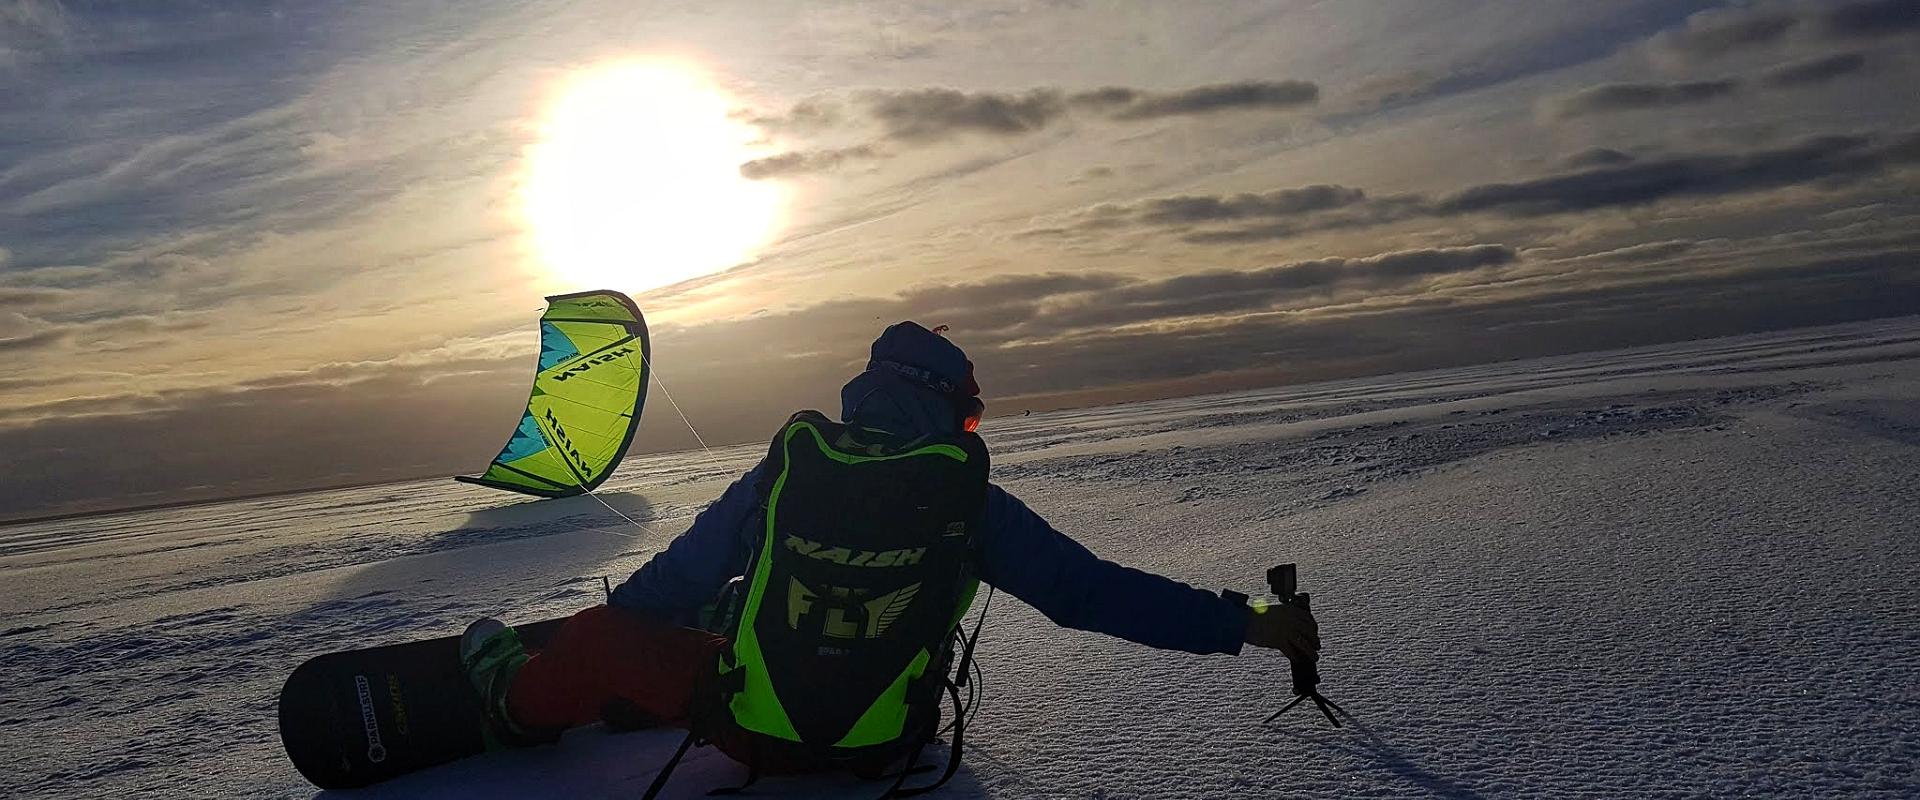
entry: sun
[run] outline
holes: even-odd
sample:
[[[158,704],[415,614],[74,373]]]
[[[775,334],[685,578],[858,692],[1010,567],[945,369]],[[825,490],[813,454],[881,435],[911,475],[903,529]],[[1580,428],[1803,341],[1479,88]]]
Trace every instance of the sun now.
[[[780,227],[785,205],[784,191],[776,184],[742,178],[738,166],[758,156],[755,130],[728,113],[736,106],[697,69],[675,62],[627,61],[591,67],[561,85],[540,123],[538,143],[528,150],[521,202],[533,249],[542,267],[569,290],[597,288],[642,291],[717,272],[752,259]]]

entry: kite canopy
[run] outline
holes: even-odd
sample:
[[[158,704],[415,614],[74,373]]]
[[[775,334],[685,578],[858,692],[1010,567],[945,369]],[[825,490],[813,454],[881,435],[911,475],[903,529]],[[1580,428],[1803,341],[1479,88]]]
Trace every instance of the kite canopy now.
[[[640,417],[645,396],[651,353],[646,326],[640,311],[630,298],[616,291],[600,290],[547,297],[548,307],[540,321],[541,352],[526,410],[508,442],[479,477],[458,476],[455,480],[545,497],[564,497],[586,493],[603,482],[617,466],[629,446]]]

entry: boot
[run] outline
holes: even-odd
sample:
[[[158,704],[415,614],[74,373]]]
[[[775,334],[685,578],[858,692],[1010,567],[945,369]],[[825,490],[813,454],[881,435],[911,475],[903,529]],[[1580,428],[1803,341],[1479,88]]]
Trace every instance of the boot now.
[[[483,712],[488,724],[487,737],[490,749],[496,746],[523,746],[553,742],[559,738],[559,731],[535,731],[519,725],[510,717],[507,705],[508,692],[517,673],[529,658],[514,629],[493,618],[483,618],[472,623],[461,637],[460,655],[468,678],[482,702]]]

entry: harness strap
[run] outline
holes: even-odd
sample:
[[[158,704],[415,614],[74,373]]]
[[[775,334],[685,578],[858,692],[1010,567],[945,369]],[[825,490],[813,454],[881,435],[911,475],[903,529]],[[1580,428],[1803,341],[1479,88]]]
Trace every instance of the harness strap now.
[[[934,782],[925,786],[903,789],[902,785],[911,769],[913,760],[917,760],[920,750],[916,749],[914,759],[909,761],[909,769],[882,798],[907,798],[930,792],[946,784],[956,773],[963,756],[964,746],[964,732],[970,708],[962,704],[959,694],[960,686],[968,682],[974,651],[993,598],[993,587],[989,586],[989,593],[971,636],[967,638],[957,669],[957,678],[943,681],[955,709],[948,763],[942,775]]]
[[[901,789],[908,777],[919,772],[916,764],[926,745],[933,738],[929,736],[922,739],[909,756],[899,775],[889,787],[880,796],[878,800],[889,800],[889,798],[902,797],[906,796]]]
[[[654,800],[663,789],[674,770],[695,741],[696,735],[690,731],[671,758],[661,769],[641,800]]]
[[[947,766],[941,776],[931,784],[910,788],[902,788],[906,778],[913,770],[907,770],[887,793],[882,795],[881,800],[913,797],[933,791],[945,785],[956,773],[961,760],[964,746],[965,710],[960,703],[957,686],[949,680],[945,685],[956,709],[955,721]],[[929,737],[914,752],[913,760],[917,760]],[[910,759],[909,767],[913,766]]]

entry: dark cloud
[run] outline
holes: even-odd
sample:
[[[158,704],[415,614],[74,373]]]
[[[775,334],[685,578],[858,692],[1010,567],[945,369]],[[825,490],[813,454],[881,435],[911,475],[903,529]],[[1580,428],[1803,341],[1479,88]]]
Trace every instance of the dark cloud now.
[[[882,90],[863,92],[854,100],[862,116],[850,117],[837,103],[823,100],[805,100],[779,115],[746,116],[749,121],[770,131],[809,135],[870,124],[879,126],[882,138],[901,145],[930,145],[968,134],[1009,137],[1031,134],[1051,126],[1076,111],[1115,121],[1132,122],[1180,116],[1202,116],[1232,111],[1283,110],[1314,104],[1318,99],[1319,87],[1303,80],[1229,82],[1165,92],[1123,87],[1109,87],[1071,94],[1059,88],[1037,88],[1022,92],[973,92],[941,87],[904,90]]]
[[[1645,83],[1627,83],[1603,85],[1581,90],[1558,100],[1553,105],[1557,116],[1564,119],[1593,114],[1675,107],[1705,103],[1731,96],[1739,90],[1739,82],[1731,79],[1667,84]]]
[[[1869,0],[1830,7],[1819,13],[1823,31],[1830,36],[1843,39],[1865,39],[1920,31],[1920,4],[1910,0]]]
[[[35,388],[52,385],[59,381],[40,378],[18,377],[20,378],[0,378],[0,390],[11,390],[29,388]]]
[[[71,330],[59,328],[52,329],[9,337],[0,337],[0,352],[15,353],[46,349],[58,346],[70,339],[72,334]]]
[[[1115,170],[1110,167],[1101,166],[1087,169],[1083,171],[1076,177],[1068,182],[1072,184],[1078,184],[1090,182],[1107,180],[1113,178],[1116,174]]]
[[[1111,289],[1129,282],[1123,277],[1109,273],[1042,273],[1009,276],[977,282],[952,285],[939,285],[910,289],[899,294],[899,299],[908,306],[934,313],[1009,306],[1024,306],[1037,300],[1065,295]]]
[[[1692,14],[1681,28],[1662,33],[1654,38],[1655,46],[1670,53],[1701,59],[1713,58],[1739,51],[1769,46],[1784,39],[1801,21],[1798,16],[1783,10],[1718,9]]]
[[[1084,210],[1072,224],[1030,229],[1015,235],[1024,238],[1068,238],[1129,227],[1153,227],[1195,230],[1179,235],[1182,240],[1192,244],[1231,244],[1289,238],[1306,232],[1368,227],[1433,215],[1432,202],[1423,196],[1410,194],[1370,197],[1360,189],[1335,185],[1317,185],[1269,192],[1221,196],[1190,195],[1147,199],[1131,204],[1105,204]],[[1213,226],[1249,221],[1257,224],[1222,229]]]
[[[1676,199],[1712,197],[1806,185],[1837,186],[1920,165],[1920,129],[1891,137],[1862,135],[1815,137],[1789,146],[1742,152],[1700,153],[1621,161],[1615,150],[1587,157],[1597,165],[1516,182],[1481,184],[1442,196],[1407,194],[1373,197],[1350,187],[1309,187],[1259,195],[1170,197],[1091,207],[1070,225],[1034,228],[1021,234],[1029,238],[1063,238],[1117,228],[1151,225],[1182,230],[1177,237],[1185,243],[1204,245],[1240,244],[1290,238],[1314,232],[1371,227],[1417,219],[1482,214],[1519,218],[1640,206]],[[1318,208],[1298,206],[1292,216],[1251,213],[1263,207],[1252,199],[1290,196],[1320,189],[1339,199]],[[1257,220],[1259,224],[1221,228],[1222,223]]]
[[[1582,168],[1623,164],[1634,160],[1633,156],[1616,149],[1600,147],[1595,147],[1575,154],[1566,158],[1563,162],[1565,166],[1572,168]]]
[[[1695,60],[1705,60],[1738,52],[1777,46],[1797,29],[1810,28],[1815,35],[1831,40],[1861,40],[1902,34],[1920,30],[1920,4],[1907,0],[1865,0],[1861,3],[1818,0],[1793,7],[1770,5],[1757,7],[1713,9],[1691,15],[1682,27],[1660,33],[1651,40],[1657,51]]]
[[[1062,92],[1051,89],[1038,89],[1018,94],[972,93],[946,88],[870,93],[864,98],[868,112],[882,127],[887,138],[907,143],[920,144],[941,141],[963,133],[1014,136],[1036,132],[1064,115],[1067,108]]]
[[[1072,237],[1076,233],[1075,229],[1064,226],[1046,226],[1021,230],[1013,233],[1011,237],[1015,239],[1063,239]]]
[[[56,302],[71,295],[71,292],[59,289],[35,287],[8,287],[0,286],[0,309],[29,307]]]
[[[1362,201],[1343,209],[1300,219],[1217,230],[1196,230],[1181,235],[1181,241],[1190,244],[1244,244],[1289,238],[1320,230],[1347,230],[1351,228],[1363,228],[1432,216],[1432,203],[1422,196],[1404,195]]]
[[[1330,258],[1292,263],[1254,270],[1214,270],[1124,286],[1063,305],[1049,306],[1021,330],[1055,337],[1071,331],[1202,316],[1269,310],[1285,303],[1323,295],[1335,289],[1385,289],[1404,285],[1426,277],[1510,264],[1519,259],[1514,249],[1503,245],[1479,245],[1468,247],[1429,249],[1395,252],[1364,258]]]
[[[751,180],[758,180],[831,171],[850,161],[874,160],[884,157],[882,153],[871,146],[863,146],[825,150],[791,152],[745,162],[739,169],[742,176]]]
[[[841,125],[846,121],[844,111],[838,104],[822,100],[806,100],[795,104],[785,114],[755,116],[746,114],[748,123],[768,130],[806,134],[829,130]]]
[[[1073,104],[1117,120],[1143,120],[1175,116],[1201,115],[1240,110],[1282,110],[1315,104],[1319,97],[1319,87],[1311,82],[1291,80],[1277,82],[1257,81],[1211,85],[1164,93],[1120,87],[1109,87],[1074,95],[1069,99]]]
[[[1822,182],[1849,181],[1920,161],[1920,132],[1913,132],[1883,144],[1863,136],[1827,136],[1810,139],[1788,147],[1747,153],[1680,156],[1559,175],[1528,181],[1477,186],[1448,196],[1433,206],[1439,215],[1486,212],[1515,216],[1530,216],[1642,205],[1679,197],[1707,197]]]
[[[1227,197],[1209,196],[1175,196],[1144,201],[1134,210],[1140,223],[1152,225],[1171,225],[1254,218],[1289,217],[1351,205],[1365,199],[1365,193],[1358,189],[1335,185],[1313,185],[1259,194],[1245,193]]]
[[[1701,0],[1616,3],[1576,10],[1570,6],[1559,10],[1577,15],[1577,23],[1532,28],[1516,18],[1511,35],[1488,37],[1487,44],[1475,46],[1470,36],[1460,41],[1462,47],[1440,60],[1420,63],[1420,55],[1411,51],[1401,54],[1414,61],[1413,68],[1400,73],[1386,72],[1340,94],[1352,104],[1350,108],[1330,114],[1323,120],[1337,127],[1360,121],[1375,110],[1427,103],[1521,81],[1613,57],[1620,49],[1680,24],[1705,4]]]
[[[1861,72],[1868,64],[1867,57],[1862,53],[1853,52],[1833,55],[1787,64],[1768,71],[1762,77],[1762,84],[1772,88],[1793,88],[1820,84]]]
[[[1306,218],[1221,230],[1203,230],[1182,234],[1181,240],[1190,244],[1237,244],[1289,238],[1310,232],[1365,228],[1434,215],[1431,201],[1422,195],[1403,194],[1368,199],[1344,208]]]
[[[1071,224],[1030,229],[1015,235],[1021,238],[1058,238],[1099,231],[1138,226],[1185,227],[1242,221],[1265,220],[1268,227],[1283,226],[1293,227],[1295,223],[1274,221],[1315,216],[1339,209],[1367,205],[1382,209],[1390,205],[1392,200],[1370,201],[1362,190],[1339,185],[1320,184],[1261,193],[1243,193],[1229,196],[1187,195],[1151,198],[1132,203],[1107,203],[1084,209]]]

